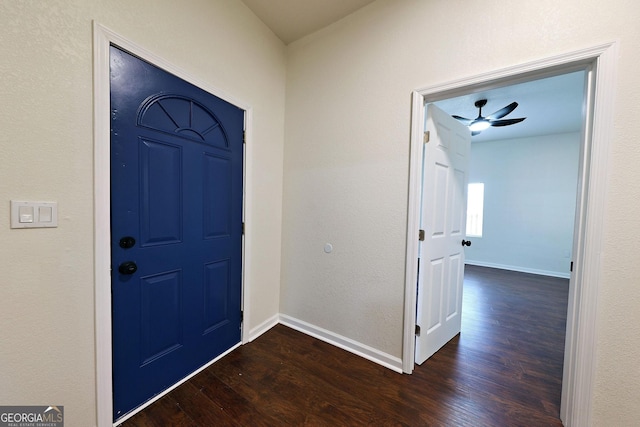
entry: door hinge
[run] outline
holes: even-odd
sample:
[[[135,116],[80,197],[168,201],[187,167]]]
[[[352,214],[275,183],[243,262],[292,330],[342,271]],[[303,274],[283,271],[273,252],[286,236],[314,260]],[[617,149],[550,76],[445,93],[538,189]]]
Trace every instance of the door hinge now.
[[[246,131],[243,130],[242,140],[243,144],[246,144]]]
[[[573,261],[571,261],[570,266],[570,272],[573,272],[573,263],[574,265]]]
[[[420,336],[421,330],[420,326],[419,325],[415,325],[415,334],[416,336]]]
[[[426,131],[424,132],[423,143],[425,143],[425,144],[429,142],[430,138],[430,132],[428,131]]]
[[[241,311],[240,316],[240,323],[243,323],[244,317],[244,313],[245,312]]]
[[[420,231],[419,229],[419,241],[424,241],[425,239],[425,231],[421,229]]]
[[[242,235],[245,235],[245,224],[243,221],[242,226]]]

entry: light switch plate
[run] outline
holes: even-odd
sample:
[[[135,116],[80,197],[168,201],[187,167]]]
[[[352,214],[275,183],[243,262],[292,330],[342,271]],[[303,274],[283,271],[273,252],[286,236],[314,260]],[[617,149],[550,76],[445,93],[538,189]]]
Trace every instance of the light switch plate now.
[[[58,221],[57,202],[43,202],[21,201],[11,200],[11,228],[50,228],[58,226]]]

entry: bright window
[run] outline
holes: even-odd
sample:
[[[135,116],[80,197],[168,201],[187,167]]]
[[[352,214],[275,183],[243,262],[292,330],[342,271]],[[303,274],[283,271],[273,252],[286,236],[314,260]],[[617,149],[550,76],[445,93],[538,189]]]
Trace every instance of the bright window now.
[[[472,237],[482,237],[483,227],[483,213],[484,191],[484,183],[469,183],[468,186],[467,212],[466,235]]]

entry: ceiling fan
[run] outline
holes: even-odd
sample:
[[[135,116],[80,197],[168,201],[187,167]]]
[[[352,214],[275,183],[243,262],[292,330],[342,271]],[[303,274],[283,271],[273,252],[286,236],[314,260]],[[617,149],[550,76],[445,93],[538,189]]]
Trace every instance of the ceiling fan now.
[[[518,102],[513,102],[501,109],[485,117],[482,116],[482,108],[486,105],[487,101],[486,99],[482,99],[475,102],[475,107],[479,109],[478,117],[474,119],[470,119],[455,115],[451,116],[468,126],[471,131],[472,136],[479,134],[483,130],[489,127],[498,127],[512,125],[523,121],[526,118],[507,119],[499,120],[503,117],[509,114],[518,106]]]

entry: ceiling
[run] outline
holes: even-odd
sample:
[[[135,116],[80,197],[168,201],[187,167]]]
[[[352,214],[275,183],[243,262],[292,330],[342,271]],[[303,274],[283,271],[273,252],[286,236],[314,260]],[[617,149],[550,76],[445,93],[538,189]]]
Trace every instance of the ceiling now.
[[[242,0],[244,4],[252,10],[283,42],[287,44],[323,28],[339,20],[372,2],[376,0]]]
[[[580,131],[583,119],[585,75],[583,71],[571,73],[488,90],[435,102],[440,108],[449,113],[472,119],[478,117],[478,111],[474,104],[478,99],[487,99],[487,103],[483,110],[484,117],[515,101],[520,105],[504,119],[526,117],[523,122],[511,126],[490,128],[473,137],[473,142],[501,139],[513,139],[548,134]],[[327,26],[376,0],[242,0],[286,45]]]
[[[514,101],[518,102],[518,107],[503,119],[527,117],[524,121],[514,125],[503,127],[490,127],[472,138],[472,142],[479,142],[491,140],[519,138],[569,132],[577,132],[581,130],[583,119],[583,115],[585,80],[585,71],[579,71],[570,73],[484,91],[435,102],[433,103],[449,114],[474,119],[478,116],[478,110],[474,105],[475,101],[482,99],[487,99],[487,103],[482,112],[483,117],[489,115]]]

